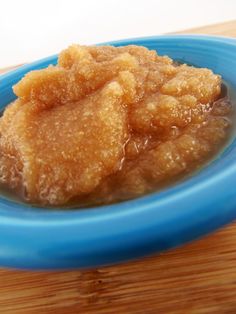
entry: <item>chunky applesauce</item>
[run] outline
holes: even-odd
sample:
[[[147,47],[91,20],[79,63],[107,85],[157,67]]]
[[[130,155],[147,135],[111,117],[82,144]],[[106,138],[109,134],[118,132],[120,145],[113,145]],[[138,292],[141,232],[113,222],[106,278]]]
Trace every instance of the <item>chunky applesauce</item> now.
[[[178,64],[168,57],[157,55],[156,51],[152,51],[140,46],[114,47],[110,46],[90,47],[73,45],[59,54],[58,64],[44,69],[30,72],[13,87],[17,100],[8,106],[0,119],[0,184],[21,195],[23,199],[34,204],[49,205],[63,205],[67,204],[90,205],[115,202],[136,197],[159,189],[196,170],[220,150],[226,141],[231,127],[232,109],[228,97],[221,92],[222,81],[220,76],[205,68],[197,68],[184,64]]]

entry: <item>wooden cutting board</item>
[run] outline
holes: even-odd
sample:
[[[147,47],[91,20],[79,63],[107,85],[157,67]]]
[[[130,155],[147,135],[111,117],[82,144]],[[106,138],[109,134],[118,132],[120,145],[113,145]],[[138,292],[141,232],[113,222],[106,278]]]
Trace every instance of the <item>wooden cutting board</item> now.
[[[53,313],[60,314],[94,313],[99,314],[117,313],[148,314],[236,314],[236,223],[235,223],[199,241],[157,256],[117,266],[96,269],[91,271],[47,272],[32,272],[8,270],[4,269],[0,270],[0,314],[34,314],[38,313],[49,314]],[[196,33],[232,36],[236,37],[236,21],[194,29],[180,33]]]

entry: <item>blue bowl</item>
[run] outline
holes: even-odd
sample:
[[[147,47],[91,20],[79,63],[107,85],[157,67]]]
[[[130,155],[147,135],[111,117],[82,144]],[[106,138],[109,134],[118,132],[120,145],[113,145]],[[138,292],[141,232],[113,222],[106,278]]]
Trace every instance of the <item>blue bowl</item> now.
[[[133,200],[117,204],[90,209],[68,210],[59,210],[41,209],[18,203],[0,196],[0,265],[11,267],[31,269],[55,269],[88,268],[116,263],[159,252],[182,244],[197,238],[214,230],[236,218],[236,195],[235,191],[236,181],[236,140],[232,140],[228,148],[207,167],[192,178],[166,190]],[[136,39],[131,39],[108,43],[117,46],[130,44],[143,45],[151,49],[156,49],[160,55],[166,54],[175,59],[199,66],[211,68],[215,73],[221,74],[226,81],[236,90],[236,40],[226,38],[203,36],[162,36]],[[58,56],[53,56],[17,69],[0,77],[0,108],[4,107],[15,98],[11,87],[22,78],[24,74],[31,70],[44,68],[51,64],[56,64]]]

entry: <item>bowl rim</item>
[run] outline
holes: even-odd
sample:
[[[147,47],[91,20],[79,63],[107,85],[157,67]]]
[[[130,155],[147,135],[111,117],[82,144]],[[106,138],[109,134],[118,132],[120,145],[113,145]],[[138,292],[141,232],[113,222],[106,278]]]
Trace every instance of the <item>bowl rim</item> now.
[[[157,193],[153,193],[136,199],[115,204],[86,209],[59,210],[45,210],[41,208],[36,208],[32,211],[30,206],[18,204],[10,200],[0,198],[0,237],[2,228],[14,227],[15,235],[26,229],[30,230],[30,234],[24,234],[25,239],[37,237],[40,232],[46,232],[42,239],[46,240],[51,229],[58,234],[58,241],[65,236],[69,242],[71,232],[75,232],[77,237],[82,236],[78,240],[81,246],[86,236],[86,244],[94,242],[93,248],[100,246],[102,252],[108,252],[117,238],[121,237],[118,243],[114,245],[117,254],[122,251],[121,260],[127,259],[130,255],[124,251],[125,242],[130,249],[133,245],[137,249],[141,243],[143,247],[140,252],[132,253],[133,257],[156,251],[148,246],[144,249],[144,244],[152,243],[159,239],[159,246],[161,250],[169,248],[187,242],[211,231],[229,222],[236,217],[236,209],[232,206],[226,207],[223,211],[219,208],[210,208],[206,213],[204,203],[209,195],[214,195],[218,203],[222,198],[222,193],[229,197],[233,193],[232,188],[236,181],[236,163],[224,168],[221,172],[209,175],[205,170],[196,176]],[[127,39],[103,43],[99,45],[124,45],[132,43],[143,45],[148,41],[154,41],[160,39],[169,41],[174,40],[187,40],[200,41],[236,47],[236,40],[231,38],[215,36],[197,35],[161,35],[156,36]],[[9,88],[9,81],[28,72],[32,69],[56,60],[57,54],[23,66],[0,76],[0,89]],[[106,247],[100,243],[101,239],[110,242]],[[222,189],[222,183],[226,184],[228,189]],[[145,240],[140,234],[146,234]],[[183,206],[187,199],[188,206]],[[24,209],[23,213],[20,209]]]

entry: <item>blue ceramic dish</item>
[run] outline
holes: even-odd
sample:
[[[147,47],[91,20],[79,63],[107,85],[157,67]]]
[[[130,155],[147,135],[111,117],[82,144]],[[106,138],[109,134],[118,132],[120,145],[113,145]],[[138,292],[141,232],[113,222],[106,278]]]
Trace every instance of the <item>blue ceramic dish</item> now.
[[[54,269],[87,268],[115,263],[162,251],[185,243],[210,232],[236,218],[236,141],[232,141],[231,145],[213,162],[198,174],[182,183],[158,193],[153,194],[137,199],[118,204],[91,209],[69,210],[50,210],[31,207],[0,197],[0,265],[20,268],[35,269]],[[156,49],[160,55],[166,54],[175,59],[199,66],[211,68],[215,73],[219,73],[236,91],[236,41],[231,39],[205,36],[161,36],[137,39],[130,39],[109,43],[117,46],[131,44],[143,45],[151,49]],[[22,67],[0,77],[0,109],[5,106],[14,99],[11,87],[28,71],[45,67],[56,62],[58,56],[53,56]]]

